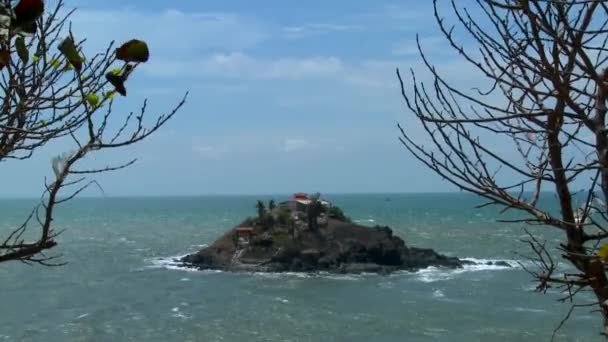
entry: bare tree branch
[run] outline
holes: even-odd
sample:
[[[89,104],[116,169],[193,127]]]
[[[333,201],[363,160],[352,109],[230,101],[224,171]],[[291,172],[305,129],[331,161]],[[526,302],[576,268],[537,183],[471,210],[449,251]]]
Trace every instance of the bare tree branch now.
[[[565,295],[561,301],[572,301],[582,289],[590,289],[598,300],[595,304],[604,319],[604,333],[608,335],[608,283],[605,261],[598,251],[608,240],[608,207],[594,204],[601,198],[608,203],[608,132],[606,125],[608,90],[608,6],[605,1],[531,0],[475,0],[478,11],[474,14],[455,0],[448,0],[456,25],[452,25],[440,12],[439,0],[433,0],[435,21],[452,49],[484,77],[490,86],[486,91],[481,87],[468,91],[451,84],[438,70],[418,43],[419,53],[431,81],[423,82],[412,69],[410,80],[405,81],[398,69],[397,74],[406,108],[418,119],[416,128],[399,125],[400,141],[409,153],[435,173],[462,190],[476,194],[488,200],[482,206],[494,205],[503,207],[502,213],[515,210],[519,216],[506,218],[499,221],[552,228],[564,235],[558,250],[550,250],[546,243],[526,231],[528,238],[524,240],[532,252],[531,262],[537,269],[523,268],[538,281],[537,290],[543,292],[552,287],[560,288]],[[576,273],[559,273],[554,252],[576,268]],[[557,211],[540,205],[550,200],[549,195],[557,196]],[[466,34],[472,42],[464,46],[458,42],[455,32]],[[426,138],[419,138],[420,127],[426,134]],[[542,191],[552,189],[552,194]]]
[[[18,260],[28,264],[55,266],[64,264],[57,261],[58,256],[48,256],[44,253],[57,245],[56,237],[62,232],[54,230],[53,219],[57,206],[71,200],[93,184],[104,191],[95,180],[85,178],[101,173],[123,169],[135,163],[136,159],[122,164],[106,166],[94,169],[79,169],[78,165],[85,157],[102,150],[118,148],[138,143],[154,133],[170,120],[185,103],[188,93],[168,113],[147,120],[147,99],[133,121],[133,114],[129,115],[117,131],[113,132],[109,129],[116,85],[110,82],[112,75],[124,83],[142,61],[135,56],[120,60],[112,41],[104,52],[87,57],[82,49],[87,40],[78,40],[69,23],[73,11],[64,12],[64,0],[57,1],[54,7],[46,12],[34,22],[20,24],[12,9],[17,1],[0,0],[0,20],[9,24],[0,26],[0,56],[8,56],[5,64],[0,57],[0,93],[5,94],[0,99],[0,162],[30,158],[44,145],[64,137],[71,138],[76,146],[74,150],[57,156],[52,160],[53,180],[44,182],[45,189],[38,204],[22,224],[9,232],[0,245],[0,262]],[[26,230],[34,223],[38,223],[38,237],[32,241],[26,240]],[[31,34],[25,34],[20,25],[30,25],[36,28]],[[23,44],[20,48],[17,43],[20,38]]]

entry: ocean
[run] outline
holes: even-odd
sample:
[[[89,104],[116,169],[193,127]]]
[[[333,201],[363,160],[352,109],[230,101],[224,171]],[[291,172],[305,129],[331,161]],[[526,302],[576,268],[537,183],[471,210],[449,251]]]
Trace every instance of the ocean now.
[[[354,221],[367,225],[388,225],[411,246],[432,248],[444,254],[477,260],[507,260],[513,267],[473,266],[458,270],[428,269],[414,273],[403,272],[391,275],[269,274],[241,274],[183,269],[176,266],[172,259],[200,249],[246,217],[255,215],[255,200],[280,200],[288,196],[225,196],[154,198],[82,198],[59,207],[54,227],[66,230],[58,239],[60,244],[48,254],[61,254],[59,261],[68,262],[65,266],[52,268],[14,263],[0,264],[0,341],[398,341],[531,341],[548,340],[571,306],[557,301],[561,297],[558,291],[541,294],[534,292],[535,284],[518,262],[527,263],[528,247],[519,241],[526,236],[522,225],[497,223],[498,211],[494,208],[474,209],[483,200],[464,194],[363,194],[324,196],[344,209]],[[601,322],[598,313],[579,308],[558,334],[558,341],[600,341]],[[25,218],[34,200],[0,200],[0,231],[5,231]],[[559,236],[544,227],[531,228],[553,244]],[[580,301],[591,300],[590,294],[582,293]]]

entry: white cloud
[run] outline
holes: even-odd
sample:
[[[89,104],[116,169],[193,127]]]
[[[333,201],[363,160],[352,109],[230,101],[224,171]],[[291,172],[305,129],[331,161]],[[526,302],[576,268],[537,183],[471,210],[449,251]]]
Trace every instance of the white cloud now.
[[[361,28],[359,26],[351,25],[336,24],[322,23],[312,23],[300,26],[289,26],[283,28],[283,32],[287,38],[291,39],[295,39],[302,38],[308,36],[322,34],[341,32],[348,32],[358,30]]]
[[[238,52],[227,54],[212,54],[197,60],[182,61],[160,60],[141,66],[141,70],[151,76],[165,78],[195,78],[199,80],[203,78],[225,79],[231,82],[235,80],[280,80],[294,81],[314,79],[330,81],[367,89],[396,90],[396,80],[395,71],[398,66],[404,66],[404,62],[397,60],[368,60],[356,63],[347,63],[336,56],[292,58],[272,58],[264,59]]]
[[[403,20],[410,21],[418,19],[419,20],[423,17],[420,12],[421,10],[419,4],[412,4],[408,3],[407,5],[403,4],[393,4],[385,5],[381,11],[381,15],[387,19],[389,18],[399,20]]]
[[[144,65],[142,69],[155,76],[165,76],[202,77],[200,76],[231,78],[242,78],[264,80],[289,79],[293,80],[314,77],[325,77],[337,75],[345,68],[342,61],[335,57],[286,58],[268,59],[256,59],[246,54],[237,52],[228,54],[214,54],[197,60],[183,61],[176,61],[164,60]]]
[[[344,81],[348,84],[364,88],[382,89],[389,90],[396,90],[396,69],[400,64],[401,62],[394,60],[367,60],[357,65],[351,66],[351,70],[344,75]]]
[[[307,140],[306,139],[294,138],[289,138],[291,139],[286,139],[283,143],[281,150],[285,152],[291,152],[298,151],[315,147],[315,145]]]
[[[387,60],[383,65],[372,61],[353,63],[347,63],[338,56],[272,57],[260,58],[247,51],[272,36],[258,20],[231,13],[199,12],[188,13],[173,9],[153,12],[124,8],[112,10],[96,10],[88,9],[78,10],[72,18],[75,30],[88,38],[87,46],[98,51],[103,50],[106,43],[115,40],[119,42],[134,38],[147,39],[152,52],[152,57],[149,63],[141,66],[142,74],[176,80],[180,78],[221,78],[232,82],[236,79],[241,80],[303,80],[308,79],[337,81],[352,86],[379,89],[394,89],[394,70],[401,62]],[[313,23],[304,25],[284,27],[282,33],[293,37],[302,35],[359,30],[360,26],[331,23]],[[393,51],[397,56],[411,53],[411,42],[404,42],[394,47]],[[392,7],[382,14],[390,12],[393,16],[402,12]]]
[[[442,36],[433,36],[429,37],[420,37],[420,43],[422,50],[425,54],[446,54],[453,53],[453,50],[446,38]],[[410,39],[399,42],[392,47],[392,54],[398,56],[410,56],[415,57],[419,56],[419,52],[415,36]]]
[[[267,39],[269,35],[259,22],[232,13],[187,13],[177,10],[169,10],[154,12],[146,12],[129,9],[113,10],[84,10],[77,10],[71,18],[75,33],[88,38],[86,47],[98,50],[102,49],[113,40],[120,42],[135,38],[146,40],[150,46],[153,58],[160,56],[182,56],[204,51],[226,50],[230,51],[250,48]]]
[[[227,150],[225,148],[214,146],[202,144],[195,144],[193,147],[194,152],[202,159],[207,160],[214,160],[219,159],[226,154]]]

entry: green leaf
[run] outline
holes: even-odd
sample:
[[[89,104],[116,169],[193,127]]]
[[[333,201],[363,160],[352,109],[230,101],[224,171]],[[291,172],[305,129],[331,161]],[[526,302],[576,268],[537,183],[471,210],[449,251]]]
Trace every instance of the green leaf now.
[[[96,109],[100,102],[100,99],[98,95],[94,93],[88,93],[90,94],[86,95],[86,99],[90,106]]]
[[[113,99],[116,95],[117,92],[115,91],[109,91],[105,93],[104,94],[104,100],[109,100]]]
[[[608,261],[608,243],[606,244],[604,244],[600,249],[598,253],[599,258],[604,261]]]
[[[66,71],[73,70],[74,68],[74,66],[68,61],[66,61],[65,65],[63,70]]]
[[[122,68],[115,68],[111,70],[110,73],[116,76],[119,76],[122,72]]]
[[[58,47],[59,51],[65,56],[69,63],[73,65],[75,69],[79,72],[82,70],[83,64],[83,58],[81,57],[77,47],[72,37],[67,37],[62,41]]]
[[[62,63],[58,60],[54,58],[50,60],[50,64],[53,68],[58,69],[60,68],[61,64]]]
[[[18,55],[24,64],[28,63],[29,59],[29,52],[27,48],[25,43],[25,39],[22,37],[17,37],[15,41],[15,47]]]

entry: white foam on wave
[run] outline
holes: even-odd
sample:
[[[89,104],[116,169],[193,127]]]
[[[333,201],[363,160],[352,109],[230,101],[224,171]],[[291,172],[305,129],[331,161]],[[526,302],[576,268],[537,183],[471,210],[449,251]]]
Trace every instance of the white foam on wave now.
[[[269,279],[288,278],[286,277],[293,278],[299,278],[303,279],[312,277],[312,275],[310,274],[305,273],[301,272],[285,272],[281,273],[277,272],[244,272],[255,276]]]
[[[418,271],[414,273],[416,279],[426,283],[449,280],[460,274],[472,272],[493,271],[499,271],[521,269],[519,262],[515,260],[501,260],[487,259],[465,258],[460,259],[476,263],[473,265],[466,265],[458,269],[450,269],[435,267],[430,267]],[[503,266],[494,264],[495,262],[505,261],[510,266]],[[493,263],[488,265],[487,263]]]
[[[305,272],[251,272],[252,275],[269,279],[283,279],[287,278],[298,279],[307,279],[314,278],[334,280],[343,281],[351,281],[360,280],[366,277],[375,276],[379,275],[375,273],[346,274],[339,274],[327,272],[322,271],[322,272],[307,273]]]
[[[91,314],[87,313],[84,313],[86,314],[82,314],[77,317],[76,316],[76,320],[79,320],[87,317]]]
[[[510,310],[518,312],[535,313],[546,313],[547,311],[548,310],[540,309],[531,308],[523,307],[514,307]]]
[[[460,260],[472,262],[476,263],[476,265],[468,265],[464,266],[465,269],[470,268],[468,269],[491,270],[500,270],[516,268],[521,268],[521,262],[517,260],[501,259],[489,259],[467,258],[460,258]],[[496,265],[494,264],[498,262],[504,262],[511,267],[506,266]],[[488,265],[488,263],[492,263],[492,265]]]
[[[274,299],[273,297],[273,300],[284,304],[288,304],[289,302],[290,301],[284,298],[279,297],[275,297]]]
[[[366,219],[360,219],[352,220],[356,223],[372,223],[372,224],[376,222],[376,220],[372,218],[368,218]]]
[[[119,242],[127,244],[133,244],[136,242],[134,241],[130,240],[127,238],[123,236],[121,236],[118,240]]]
[[[521,286],[521,289],[526,292],[536,292],[537,290],[537,284],[533,284],[535,285],[527,285]]]
[[[301,272],[239,272],[242,274],[246,274],[269,279],[283,279],[288,278],[297,279],[320,278],[333,280],[350,281],[362,279],[363,277],[370,276],[377,276],[377,273],[345,274],[338,274],[327,272],[317,272],[313,273]],[[205,270],[201,270],[195,267],[190,267],[185,265],[180,260],[188,254],[168,257],[149,258],[145,260],[147,265],[138,270],[140,271],[156,269],[163,269],[175,271],[192,272],[207,274],[230,273],[220,270],[213,270],[209,269]],[[190,278],[182,278],[178,280],[183,282],[190,281]]]
[[[143,270],[156,269],[178,270],[179,271],[194,272],[198,271],[197,269],[190,267],[185,266],[180,260],[187,255],[183,255],[179,256],[168,257],[150,258],[145,260],[148,265],[143,267]]]
[[[360,280],[366,277],[373,276],[378,276],[378,274],[374,273],[362,273],[360,274],[332,274],[322,275],[323,278],[334,280],[347,281],[351,281]]]
[[[171,317],[182,319],[191,319],[192,317],[181,312],[179,307],[175,307],[171,309],[172,315],[171,313]]]
[[[433,298],[444,298],[445,296],[445,294],[440,290],[435,290],[432,295]]]
[[[521,262],[516,260],[495,259],[461,258],[461,260],[472,262],[476,264],[470,265],[465,265],[461,268],[455,269],[450,269],[439,267],[429,267],[415,272],[405,271],[397,271],[390,276],[413,276],[417,280],[427,283],[452,279],[460,274],[472,272],[495,271],[514,270],[521,269]],[[244,272],[244,273],[259,277],[270,279],[283,279],[287,278],[298,279],[320,278],[325,279],[343,281],[355,281],[379,275],[375,273],[347,274],[338,274],[327,272],[317,272],[313,273],[299,272]],[[143,270],[156,269],[163,269],[187,272],[198,272],[210,274],[224,273],[224,271],[218,270],[200,270],[196,268],[186,266],[179,260],[186,255],[178,255],[180,256],[153,258],[145,260],[149,265],[144,267]],[[497,262],[504,262],[510,266],[496,265]],[[180,281],[189,281],[189,278],[181,278]]]

